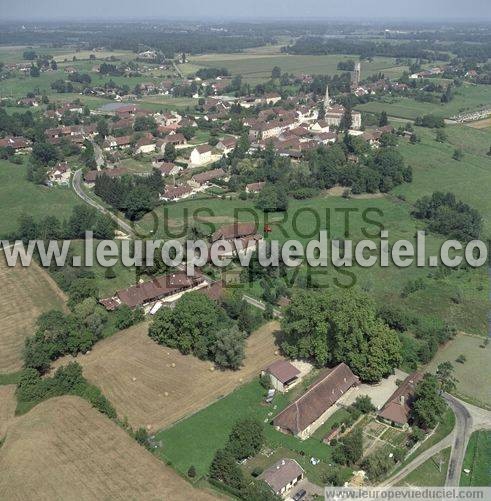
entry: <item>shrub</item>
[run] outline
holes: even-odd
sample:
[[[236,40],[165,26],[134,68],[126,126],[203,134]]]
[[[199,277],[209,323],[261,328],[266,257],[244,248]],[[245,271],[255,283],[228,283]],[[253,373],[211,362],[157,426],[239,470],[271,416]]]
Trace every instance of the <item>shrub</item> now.
[[[195,478],[197,473],[195,468],[193,464],[188,470],[187,475],[188,473],[188,477],[193,478]]]

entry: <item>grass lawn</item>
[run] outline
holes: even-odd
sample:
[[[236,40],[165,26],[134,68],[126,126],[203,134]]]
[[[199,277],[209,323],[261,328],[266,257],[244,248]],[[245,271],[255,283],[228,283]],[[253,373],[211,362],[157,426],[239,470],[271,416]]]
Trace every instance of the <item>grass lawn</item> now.
[[[264,423],[267,448],[274,450],[281,449],[281,454],[306,455],[303,463],[308,467],[307,476],[315,478],[315,470],[322,471],[330,461],[332,449],[315,438],[311,438],[302,441],[292,436],[285,435],[275,430],[268,422],[289,403],[285,395],[277,394],[272,405],[266,405],[264,401],[265,391],[258,381],[254,380],[194,415],[159,433],[156,438],[162,441],[162,448],[158,451],[159,455],[181,473],[185,474],[191,465],[195,466],[199,476],[207,474],[210,464],[217,449],[223,447],[234,424],[237,420],[247,417],[255,417]],[[322,460],[321,464],[314,467],[308,461],[312,456]]]
[[[415,99],[406,97],[383,97],[381,101],[374,101],[356,106],[356,110],[377,113],[385,110],[389,116],[411,119],[427,114],[432,114],[447,118],[460,113],[476,110],[489,106],[491,99],[491,89],[486,85],[478,85],[465,83],[462,87],[456,89],[454,99],[449,103],[444,104],[440,103],[429,103],[417,101]]]
[[[338,62],[350,59],[357,60],[358,56],[340,55],[291,55],[252,51],[247,53],[229,54],[207,54],[190,58],[189,64],[180,67],[183,72],[188,75],[193,74],[201,67],[225,67],[233,75],[241,74],[248,83],[257,84],[269,80],[271,76],[272,69],[276,66],[280,67],[282,71],[296,75],[307,74],[320,74],[331,75],[343,72],[337,69]],[[368,75],[382,71],[387,77],[394,78],[400,76],[406,68],[396,65],[394,58],[375,57],[373,62],[362,62],[362,74]]]
[[[445,361],[450,361],[453,365],[455,369],[455,376],[458,380],[455,394],[460,397],[482,407],[491,408],[491,396],[489,390],[489,383],[491,376],[491,347],[483,344],[484,339],[480,339],[475,337],[462,334],[458,334],[455,339],[450,341],[438,351],[434,358],[427,367],[428,371],[435,372],[438,365]],[[467,359],[465,363],[459,363],[455,361],[460,355],[464,355]]]
[[[343,408],[339,408],[326,420],[324,424],[319,427],[313,434],[313,438],[314,437],[322,441],[325,436],[335,427],[339,426],[348,419],[350,415],[348,411]]]
[[[156,95],[143,96],[144,97],[136,102],[136,103],[140,108],[155,112],[158,112],[162,110],[182,110],[188,107],[194,107],[197,103],[197,99],[182,97],[175,97],[163,95],[164,96]],[[147,77],[146,81],[150,80]]]
[[[471,470],[469,474],[462,471],[460,482],[460,486],[464,487],[491,486],[491,432],[482,430],[473,433],[468,444],[464,460],[463,469]]]
[[[423,487],[441,486],[445,485],[445,482],[449,459],[450,458],[451,448],[448,448],[436,454],[413,471],[397,484],[399,486],[425,486]]]
[[[21,371],[17,372],[1,374],[0,375],[0,386],[18,384],[19,381],[21,376]]]
[[[17,228],[19,217],[23,214],[31,214],[36,220],[45,216],[56,216],[62,219],[69,216],[73,206],[83,204],[70,187],[56,187],[50,188],[34,184],[26,179],[27,169],[25,165],[17,165],[0,159],[0,236],[6,236]]]

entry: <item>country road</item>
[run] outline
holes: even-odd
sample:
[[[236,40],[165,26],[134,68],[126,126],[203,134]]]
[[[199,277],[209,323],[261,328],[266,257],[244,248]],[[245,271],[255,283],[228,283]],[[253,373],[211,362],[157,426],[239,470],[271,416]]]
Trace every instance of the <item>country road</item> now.
[[[243,295],[243,299],[248,303],[253,306],[263,311],[266,309],[266,304],[252,297],[247,295]],[[283,315],[280,310],[277,309],[273,309],[273,317],[282,319]]]
[[[448,447],[452,448],[445,484],[446,486],[455,487],[459,486],[463,462],[467,446],[472,432],[481,429],[491,429],[491,412],[472,405],[462,401],[446,393],[443,396],[447,403],[455,414],[455,425],[453,431],[442,440],[417,456],[414,460],[407,465],[394,475],[381,483],[380,486],[384,486],[388,487],[398,483],[414,470],[437,453]]]
[[[94,200],[86,194],[83,190],[81,186],[82,174],[82,169],[79,169],[74,173],[72,181],[72,186],[76,194],[85,202],[99,211],[110,216],[119,226],[122,230],[131,236],[135,235],[134,229],[127,223],[107,209]]]

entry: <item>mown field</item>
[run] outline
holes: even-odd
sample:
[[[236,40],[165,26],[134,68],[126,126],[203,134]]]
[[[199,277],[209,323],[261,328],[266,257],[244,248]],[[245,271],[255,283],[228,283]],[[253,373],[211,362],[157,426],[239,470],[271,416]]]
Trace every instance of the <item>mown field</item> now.
[[[17,266],[13,268],[6,266],[4,253],[0,251],[0,282],[1,286],[0,305],[0,373],[12,373],[22,368],[22,352],[25,338],[34,334],[33,329],[37,317],[42,313],[52,309],[59,309],[64,308],[65,296],[57,287],[47,273],[35,264],[28,267]]]
[[[468,474],[462,471],[460,482],[460,486],[465,487],[473,487],[482,486],[489,487],[491,484],[491,431],[480,430],[473,433],[469,441],[464,460],[463,469],[471,470]]]
[[[55,187],[51,188],[34,184],[26,179],[27,166],[23,165],[17,165],[4,160],[0,160],[0,237],[6,237],[18,227],[19,217],[23,214],[29,214],[36,218],[40,218],[47,215],[56,216],[62,219],[69,216],[73,207],[82,203],[70,187]]]
[[[13,423],[0,450],[0,498],[13,500],[36,499],[43,501],[58,499],[84,501],[95,499],[127,500],[186,499],[211,500],[217,497],[194,488],[130,437],[125,431],[78,397],[65,396],[44,401]]]
[[[77,357],[77,361],[81,364],[88,380],[98,386],[114,405],[121,416],[126,416],[133,427],[148,426],[153,431],[163,428],[207,406],[217,399],[231,392],[239,385],[255,376],[266,366],[278,357],[274,333],[279,327],[275,321],[261,327],[247,339],[245,364],[239,371],[214,371],[212,363],[200,360],[195,357],[181,355],[178,351],[157,344],[148,337],[148,324],[144,323],[118,333],[96,344],[89,354]],[[54,363],[56,367],[69,361],[69,356]]]
[[[479,406],[491,409],[491,395],[489,391],[489,383],[491,376],[491,347],[484,344],[484,340],[476,337],[462,334],[458,334],[455,339],[450,341],[439,350],[436,355],[427,368],[430,372],[435,372],[438,365],[443,362],[448,361],[453,364],[455,371],[455,376],[458,380],[455,394],[458,396]],[[467,360],[463,363],[455,362],[460,355],[464,355]]]
[[[350,59],[358,60],[358,56],[340,55],[323,55],[319,56],[297,55],[266,53],[259,51],[250,51],[246,53],[232,54],[209,54],[191,57],[189,64],[183,65],[180,69],[189,75],[193,74],[201,67],[224,67],[233,75],[242,75],[245,81],[252,84],[257,84],[271,79],[271,70],[276,66],[280,67],[282,72],[291,73],[298,76],[305,74],[331,75],[343,72],[337,69],[338,62]],[[362,75],[370,75],[374,73],[383,72],[387,77],[394,78],[402,74],[406,67],[397,66],[394,58],[375,57],[372,62],[363,61],[362,66]]]
[[[364,104],[356,106],[356,109],[360,111],[380,113],[381,111],[385,111],[391,116],[409,119],[414,119],[418,116],[428,114],[432,114],[446,118],[461,113],[488,107],[491,101],[491,89],[489,85],[478,85],[465,83],[462,87],[456,89],[454,97],[451,102],[445,104],[420,102],[411,98],[403,97],[385,97],[380,101],[374,101]]]

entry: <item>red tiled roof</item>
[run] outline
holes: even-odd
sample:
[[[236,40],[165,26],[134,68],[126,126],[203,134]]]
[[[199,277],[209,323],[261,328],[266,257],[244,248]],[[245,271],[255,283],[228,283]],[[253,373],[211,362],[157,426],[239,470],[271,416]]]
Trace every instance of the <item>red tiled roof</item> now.
[[[411,405],[417,383],[423,378],[422,373],[414,372],[407,377],[390,397],[381,410],[378,415],[382,418],[402,425],[408,423],[411,410]]]
[[[239,223],[237,222],[235,223],[223,226],[212,234],[211,241],[214,242],[218,240],[226,240],[246,237],[247,236],[255,235],[257,231],[256,223]]]
[[[287,360],[278,360],[267,366],[265,371],[274,376],[279,381],[284,384],[293,379],[297,377],[301,372],[295,367]]]
[[[344,362],[331,369],[324,373],[308,390],[274,418],[273,423],[276,426],[295,435],[300,433],[313,423],[328,409],[352,386],[358,384],[358,379]]]

